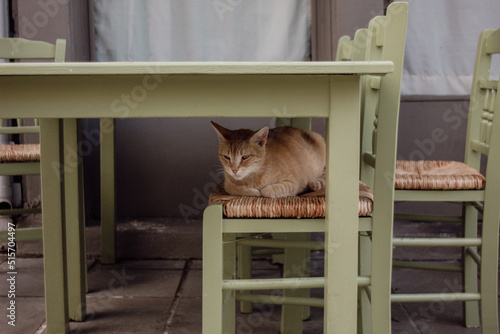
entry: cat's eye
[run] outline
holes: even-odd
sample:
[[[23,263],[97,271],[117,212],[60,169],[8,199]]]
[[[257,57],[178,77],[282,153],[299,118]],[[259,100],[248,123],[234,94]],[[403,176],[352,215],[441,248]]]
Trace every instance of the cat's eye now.
[[[243,161],[248,159],[250,157],[247,155],[244,156],[243,157],[242,155],[241,160],[243,160]]]
[[[231,156],[224,155],[223,157],[227,160],[231,160],[230,157]]]

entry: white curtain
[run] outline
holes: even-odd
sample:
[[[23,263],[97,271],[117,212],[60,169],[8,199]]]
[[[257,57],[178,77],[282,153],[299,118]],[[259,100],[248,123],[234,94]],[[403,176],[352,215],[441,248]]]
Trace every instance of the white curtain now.
[[[254,0],[250,1],[236,0],[172,0],[168,1],[152,0],[94,0],[94,9],[96,61],[295,61],[310,60],[310,7],[309,0]]]
[[[475,55],[478,37],[481,31],[488,28],[495,29],[500,28],[500,0],[409,0],[409,14],[402,91],[402,95],[466,95],[470,94]],[[495,72],[500,67],[496,65]]]

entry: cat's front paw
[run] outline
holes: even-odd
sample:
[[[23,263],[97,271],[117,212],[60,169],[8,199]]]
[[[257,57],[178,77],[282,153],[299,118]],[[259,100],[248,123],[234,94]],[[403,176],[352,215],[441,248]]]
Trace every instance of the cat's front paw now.
[[[260,197],[264,195],[262,195],[260,190],[256,188],[252,188],[248,187],[250,188],[245,188],[245,194],[243,195],[250,196]]]
[[[260,197],[262,196],[260,190],[256,188],[252,187],[235,185],[230,182],[229,183],[226,178],[225,186],[224,184],[224,186],[227,193],[234,196],[251,196]]]
[[[239,196],[248,196],[261,197],[262,195],[260,190],[255,188],[245,187],[246,188],[241,188],[226,190],[230,195]]]
[[[263,197],[274,198],[284,197],[296,195],[287,191],[282,187],[270,185],[261,189],[260,191]]]

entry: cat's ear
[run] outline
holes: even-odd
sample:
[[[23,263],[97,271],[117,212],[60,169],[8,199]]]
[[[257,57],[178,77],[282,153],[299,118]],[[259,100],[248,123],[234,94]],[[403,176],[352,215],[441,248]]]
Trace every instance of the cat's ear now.
[[[226,142],[228,137],[231,131],[212,121],[211,122],[211,123],[214,129],[218,136],[219,140],[219,142]]]
[[[268,138],[269,131],[269,127],[267,126],[265,126],[259,130],[251,137],[250,142],[255,143],[263,147],[267,142]]]

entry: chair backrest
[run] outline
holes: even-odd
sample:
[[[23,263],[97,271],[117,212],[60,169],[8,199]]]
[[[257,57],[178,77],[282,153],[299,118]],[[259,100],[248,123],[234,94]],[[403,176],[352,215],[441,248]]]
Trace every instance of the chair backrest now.
[[[363,83],[361,157],[361,180],[373,189],[375,198],[377,192],[393,191],[393,178],[396,158],[397,138],[397,128],[399,116],[400,97],[405,45],[408,4],[403,2],[394,2],[387,9],[387,15],[374,17],[370,22],[366,36],[366,43],[363,42],[365,32],[358,38],[359,42],[354,42],[353,56],[359,54],[365,48],[364,59],[368,61],[376,61],[381,60],[394,62],[394,72],[382,77],[366,76]],[[377,167],[374,171],[375,161]]]
[[[56,43],[53,44],[41,41],[35,41],[19,38],[0,38],[0,59],[7,59],[11,60],[24,59],[52,59],[56,62],[64,62],[66,50],[66,40],[62,39],[57,39]],[[38,120],[23,120],[25,119],[10,120],[0,119],[0,134],[38,133],[39,129]]]
[[[489,29],[482,32],[479,37],[475,62],[469,107],[466,148],[465,157],[465,163],[478,170],[479,170],[481,161],[481,154],[489,156],[492,149],[499,150],[500,142],[498,142],[499,138],[500,125],[494,125],[493,121],[495,112],[499,114],[500,104],[498,100],[497,93],[499,82],[499,77],[492,78],[490,70],[492,63],[492,55],[500,53],[500,29],[495,30]],[[490,168],[490,161],[488,161],[488,171]],[[497,164],[496,168],[500,168]]]
[[[65,62],[66,40],[62,39],[57,39],[55,44],[53,44],[41,41],[34,41],[21,38],[0,38],[0,59],[54,59],[55,62]]]

